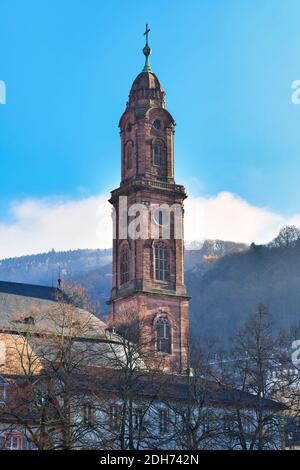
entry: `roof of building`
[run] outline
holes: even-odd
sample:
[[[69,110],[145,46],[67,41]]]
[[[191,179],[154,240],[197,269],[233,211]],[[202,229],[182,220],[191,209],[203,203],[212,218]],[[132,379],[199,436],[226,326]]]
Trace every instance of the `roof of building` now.
[[[255,409],[258,405],[258,399],[255,395],[229,387],[222,386],[213,381],[204,381],[200,378],[192,377],[185,375],[156,374],[152,371],[138,371],[135,378],[134,374],[130,385],[124,375],[122,370],[108,368],[102,369],[102,373],[99,375],[99,369],[86,367],[84,374],[74,373],[73,378],[74,385],[76,390],[86,390],[105,393],[112,397],[117,397],[125,391],[132,394],[137,398],[144,400],[157,400],[161,402],[170,401],[181,403],[201,403],[201,406],[228,407]],[[263,399],[263,405],[265,409],[273,410],[275,412],[279,412],[287,408],[284,404],[270,399]]]
[[[67,298],[61,289],[46,286],[0,281],[0,330],[5,331],[22,331],[28,323],[28,319],[32,320],[36,329],[45,331],[45,329],[50,330],[55,315],[61,315],[59,302],[66,301]],[[85,336],[99,337],[99,333],[105,331],[107,327],[105,323],[91,313],[83,308],[72,306],[81,322],[85,322],[85,326],[89,321],[89,328],[85,328]]]
[[[21,283],[14,282],[0,281],[0,294],[3,293],[8,294],[12,294],[24,297],[29,297],[38,299],[49,300],[55,301],[57,297],[57,293],[61,290],[60,289],[53,287],[46,286]]]
[[[129,107],[134,108],[137,110],[141,108],[145,109],[153,107],[165,108],[165,94],[159,81],[156,75],[152,72],[147,71],[143,71],[136,77],[132,85],[129,96]]]
[[[81,358],[81,364],[97,367],[109,367],[117,358],[123,361],[124,351],[120,342],[120,337],[109,329],[106,324],[86,309],[74,305],[67,294],[61,289],[44,286],[5,282],[0,282],[0,343],[5,346],[5,360],[1,367],[1,373],[20,373],[19,360],[20,341],[26,343],[26,351],[31,351],[30,356],[42,359],[53,360],[60,343],[56,341],[56,337],[63,335],[73,337],[72,352]],[[37,374],[42,366],[40,362],[35,360]]]
[[[163,91],[160,83],[156,75],[152,72],[146,72],[142,71],[144,72],[139,73],[132,84],[131,91],[135,90],[136,91],[140,89],[156,89],[162,92]]]

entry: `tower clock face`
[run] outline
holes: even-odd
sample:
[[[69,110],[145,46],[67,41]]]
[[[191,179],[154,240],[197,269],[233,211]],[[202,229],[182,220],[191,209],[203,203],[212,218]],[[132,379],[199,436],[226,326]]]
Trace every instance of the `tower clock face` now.
[[[156,119],[153,123],[153,127],[157,130],[159,130],[161,127],[161,121],[157,119],[157,121]]]

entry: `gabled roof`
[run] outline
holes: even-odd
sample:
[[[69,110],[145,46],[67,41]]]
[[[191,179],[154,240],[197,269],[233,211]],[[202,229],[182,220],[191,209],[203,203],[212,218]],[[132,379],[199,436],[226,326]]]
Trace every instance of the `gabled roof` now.
[[[0,293],[12,294],[17,295],[24,297],[29,297],[37,299],[56,301],[57,294],[60,290],[57,288],[39,285],[11,282],[4,281],[0,281]]]
[[[4,332],[21,331],[26,330],[26,321],[21,321],[32,317],[37,319],[35,329],[41,332],[55,330],[55,325],[49,319],[56,315],[59,319],[60,311],[59,300],[63,300],[68,302],[68,298],[61,289],[52,287],[37,285],[0,281],[0,331]],[[107,327],[105,323],[88,311],[81,307],[74,306],[78,316],[83,322],[89,323],[89,328],[86,329],[84,337],[99,337],[99,333],[103,335]]]
[[[115,368],[104,368],[86,367],[84,373],[75,372],[72,376],[74,391],[91,391],[106,393],[112,397],[119,397],[126,389],[126,393],[132,393],[137,399],[156,400],[162,403],[170,401],[180,404],[203,402],[202,406],[225,407],[235,407],[241,409],[256,409],[259,405],[258,398],[252,394],[228,387],[224,387],[212,381],[205,382],[204,387],[202,379],[182,375],[156,374],[150,371],[138,371],[135,378],[128,389],[128,382],[122,371]],[[265,409],[272,410],[278,412],[288,409],[285,405],[271,399],[263,399],[261,403]],[[61,377],[63,381],[63,373]]]

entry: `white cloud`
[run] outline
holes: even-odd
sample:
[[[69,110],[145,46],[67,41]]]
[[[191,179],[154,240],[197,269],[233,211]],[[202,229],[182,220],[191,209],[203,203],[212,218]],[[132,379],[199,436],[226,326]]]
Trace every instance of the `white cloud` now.
[[[84,248],[111,247],[111,208],[106,196],[101,195],[97,197],[91,197],[72,201],[26,200],[12,205],[11,210],[14,222],[10,224],[0,223],[0,258],[45,252],[52,249],[59,250],[64,250]]]
[[[185,237],[187,241],[207,239],[218,239],[249,243],[253,242],[258,243],[264,243],[270,241],[278,232],[281,227],[292,222],[280,215],[263,208],[256,207],[248,203],[237,195],[227,192],[221,192],[215,196],[207,198],[203,197],[192,197],[188,198],[185,204],[186,209],[185,226]],[[300,226],[300,215],[298,215],[299,223]]]
[[[41,199],[30,199],[14,203],[11,207],[12,223],[0,222],[0,258],[45,252],[52,249],[63,250],[82,248],[106,248],[112,245],[111,207],[107,200],[109,195],[98,196],[66,201]],[[185,237],[187,241],[215,238],[249,243],[253,241],[257,243],[263,243],[272,239],[283,225],[292,223],[300,226],[300,213],[290,219],[286,219],[280,215],[263,208],[256,207],[251,205],[236,195],[227,192],[223,192],[211,197],[189,197],[185,203]]]

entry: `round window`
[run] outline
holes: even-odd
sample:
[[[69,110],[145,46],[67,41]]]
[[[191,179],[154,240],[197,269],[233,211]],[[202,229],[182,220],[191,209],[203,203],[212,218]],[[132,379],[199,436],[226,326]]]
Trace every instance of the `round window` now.
[[[169,224],[169,212],[164,209],[159,208],[155,210],[153,214],[153,218],[156,224],[161,226],[165,226]]]

